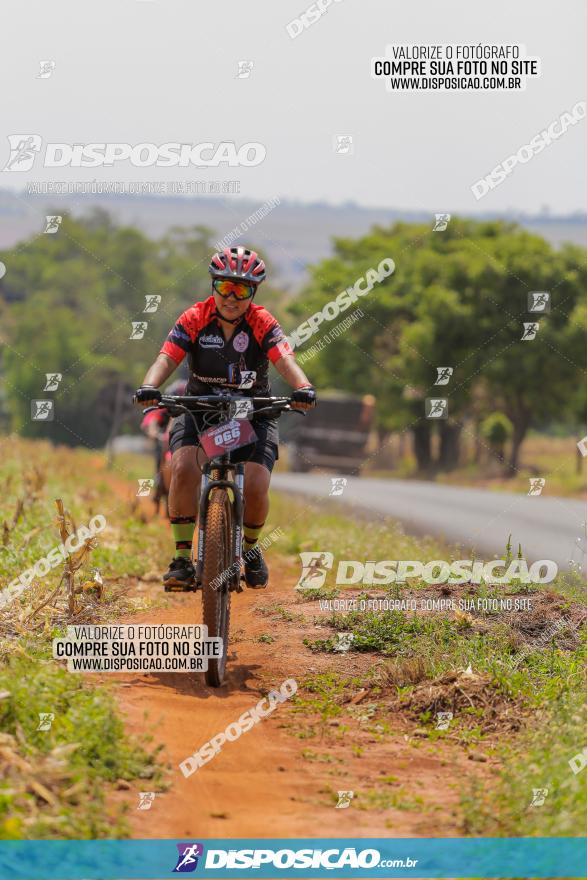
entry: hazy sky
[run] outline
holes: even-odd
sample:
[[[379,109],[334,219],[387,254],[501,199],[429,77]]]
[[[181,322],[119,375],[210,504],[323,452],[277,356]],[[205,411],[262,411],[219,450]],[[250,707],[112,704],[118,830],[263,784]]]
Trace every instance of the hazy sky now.
[[[587,100],[586,7],[584,0],[472,2],[468,0],[340,0],[296,39],[289,38],[285,25],[308,7],[308,0],[261,0],[200,3],[193,0],[69,0],[4,0],[2,12],[0,169],[9,157],[7,134],[37,133],[47,142],[258,142],[266,145],[266,160],[254,168],[183,169],[133,168],[129,163],[109,169],[41,169],[0,173],[0,187],[21,187],[30,180],[170,180],[239,179],[243,196],[262,200],[277,196],[304,201],[355,202],[366,205],[431,211],[538,210],[546,203],[555,212],[586,210],[587,118],[526,164],[518,166],[505,182],[477,203],[469,187],[579,100]],[[410,92],[391,94],[370,76],[370,61],[390,43],[524,43],[528,54],[542,59],[542,76],[529,81],[524,93]],[[335,155],[333,137],[352,135],[354,155]],[[54,59],[56,69],[49,79],[37,79],[40,60]],[[255,64],[249,78],[237,79],[237,61],[250,60]]]

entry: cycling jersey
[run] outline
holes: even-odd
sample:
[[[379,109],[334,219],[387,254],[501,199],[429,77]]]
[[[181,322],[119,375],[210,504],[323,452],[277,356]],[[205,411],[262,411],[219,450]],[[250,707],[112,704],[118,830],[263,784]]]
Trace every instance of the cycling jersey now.
[[[293,352],[278,321],[262,306],[252,303],[234,328],[233,334],[229,340],[225,340],[219,320],[214,314],[216,310],[214,296],[190,306],[177,320],[160,351],[179,364],[187,354],[190,373],[186,394],[209,394],[211,387],[239,389],[249,396],[257,395],[264,396],[271,393],[268,375],[268,365]]]

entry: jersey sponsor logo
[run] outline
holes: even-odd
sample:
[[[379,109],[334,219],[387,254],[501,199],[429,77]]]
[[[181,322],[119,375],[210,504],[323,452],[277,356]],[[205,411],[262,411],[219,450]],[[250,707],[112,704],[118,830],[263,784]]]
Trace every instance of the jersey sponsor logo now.
[[[267,340],[271,346],[287,339],[281,327],[277,326],[272,329],[268,335]]]
[[[207,349],[218,349],[224,347],[225,341],[223,337],[218,335],[212,334],[205,334],[199,337],[199,343],[200,347]]]
[[[233,343],[234,350],[240,353],[244,352],[248,348],[249,344],[249,338],[246,332],[242,331],[234,336]]]
[[[205,376],[192,372],[192,377],[196,380],[205,384],[216,384],[216,385],[228,383],[228,379],[224,377],[213,376]]]

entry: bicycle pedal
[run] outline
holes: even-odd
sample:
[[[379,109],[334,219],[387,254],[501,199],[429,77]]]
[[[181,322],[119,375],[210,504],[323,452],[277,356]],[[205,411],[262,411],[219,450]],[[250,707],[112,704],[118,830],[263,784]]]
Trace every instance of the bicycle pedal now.
[[[195,584],[187,586],[174,585],[164,584],[164,592],[183,593],[196,592],[199,588],[197,584],[193,583]]]

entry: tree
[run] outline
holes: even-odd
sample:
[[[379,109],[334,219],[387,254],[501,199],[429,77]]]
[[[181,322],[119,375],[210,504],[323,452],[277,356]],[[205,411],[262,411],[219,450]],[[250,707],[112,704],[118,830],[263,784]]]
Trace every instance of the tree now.
[[[0,314],[4,347],[2,363],[4,390],[12,428],[30,437],[43,437],[72,445],[101,446],[106,439],[111,422],[95,404],[109,384],[137,385],[178,315],[209,290],[208,263],[210,248],[206,229],[178,230],[155,243],[133,227],[116,227],[105,212],[93,212],[86,221],[63,215],[62,225],[56,235],[41,235],[2,255],[9,271],[0,282]],[[54,421],[34,421],[31,417],[31,401],[51,398],[55,400]],[[46,373],[61,373],[63,378],[55,391],[45,391]],[[132,321],[147,324],[143,338],[130,340]],[[146,297],[155,293],[161,298],[155,311],[145,313]]]
[[[291,310],[290,327],[311,316],[387,256],[396,262],[396,272],[355,304],[365,315],[336,339],[329,340],[327,334],[342,316],[320,326],[320,332],[301,348],[306,351],[325,333],[326,346],[308,363],[308,372],[318,385],[377,395],[378,426],[387,430],[410,430],[413,435],[420,470],[455,467],[459,453],[459,437],[472,413],[480,419],[479,402],[484,401],[488,413],[498,408],[507,414],[513,426],[509,472],[517,469],[520,446],[531,424],[556,417],[569,408],[573,384],[585,368],[584,330],[586,326],[587,250],[570,245],[557,251],[538,236],[503,221],[482,222],[453,218],[445,232],[433,233],[430,227],[398,223],[386,229],[378,226],[360,240],[335,239],[335,256],[311,268],[311,281]],[[528,293],[541,290],[552,292],[552,311],[539,318],[540,328],[534,341],[522,340],[523,324],[537,320],[528,310]],[[431,458],[432,421],[424,417],[424,398],[448,397],[448,420],[439,420],[440,454],[434,463]],[[436,385],[439,367],[453,367],[448,385]]]

